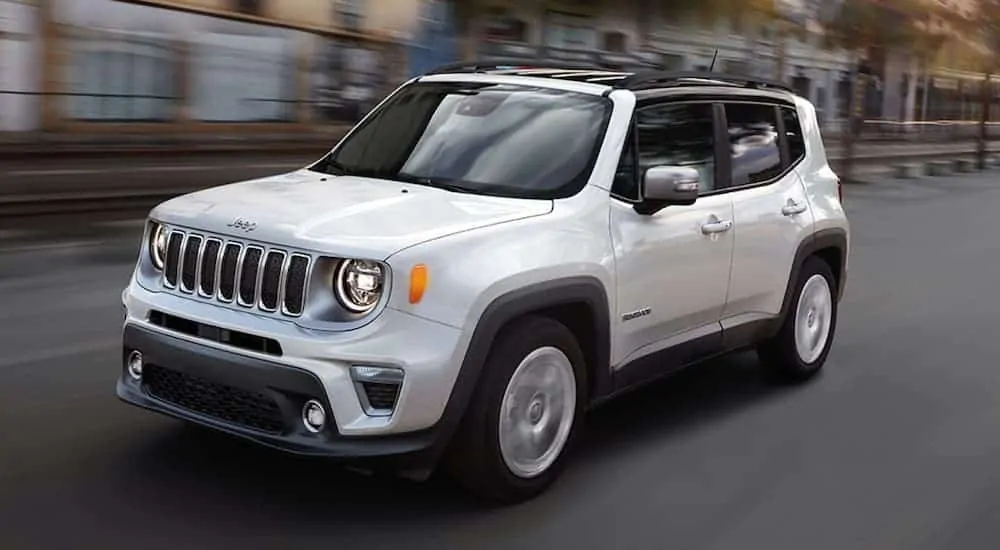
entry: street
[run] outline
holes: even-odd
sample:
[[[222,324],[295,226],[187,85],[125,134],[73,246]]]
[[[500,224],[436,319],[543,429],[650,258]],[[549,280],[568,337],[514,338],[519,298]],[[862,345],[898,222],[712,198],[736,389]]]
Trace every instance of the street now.
[[[443,479],[421,484],[352,473],[199,430],[120,403],[113,393],[120,360],[121,295],[135,256],[142,222],[81,219],[48,232],[42,227],[0,228],[0,322],[0,543],[5,550],[53,548],[309,548],[803,550],[995,550],[1000,531],[1000,369],[994,361],[1000,353],[1000,292],[1000,226],[995,221],[1000,202],[1000,170],[980,174],[913,180],[883,180],[844,188],[852,229],[850,273],[834,345],[824,375],[804,387],[771,387],[758,378],[754,354],[744,354],[694,368],[594,411],[582,449],[562,480],[540,499],[502,510],[478,506]]]

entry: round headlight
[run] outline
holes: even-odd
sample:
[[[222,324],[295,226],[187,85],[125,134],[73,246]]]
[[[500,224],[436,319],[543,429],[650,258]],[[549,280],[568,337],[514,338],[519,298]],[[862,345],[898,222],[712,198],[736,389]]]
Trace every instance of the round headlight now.
[[[366,313],[372,310],[378,302],[382,294],[385,280],[383,269],[379,263],[363,260],[344,260],[339,265],[334,278],[333,285],[336,296],[341,305],[353,313]]]
[[[150,257],[155,268],[159,271],[163,269],[167,252],[167,233],[163,226],[159,224],[155,224],[155,226],[150,233],[149,248]]]

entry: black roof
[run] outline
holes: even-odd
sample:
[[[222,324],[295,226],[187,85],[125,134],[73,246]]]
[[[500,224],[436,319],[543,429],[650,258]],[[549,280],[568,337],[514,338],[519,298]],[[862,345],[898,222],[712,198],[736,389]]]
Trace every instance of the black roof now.
[[[537,77],[605,84],[613,88],[637,91],[642,90],[697,86],[730,87],[777,91],[795,93],[790,87],[782,83],[752,76],[701,71],[624,71],[598,65],[546,62],[533,63],[522,60],[490,60],[454,63],[442,66],[430,71],[429,75],[444,74],[477,73]]]

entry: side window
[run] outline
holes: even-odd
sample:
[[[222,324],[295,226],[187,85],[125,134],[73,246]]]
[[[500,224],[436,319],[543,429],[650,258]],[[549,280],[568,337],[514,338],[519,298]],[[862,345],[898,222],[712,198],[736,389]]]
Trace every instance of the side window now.
[[[748,103],[725,104],[731,155],[732,181],[731,185],[736,187],[766,182],[780,175],[783,169],[777,130],[777,115],[774,106]]]
[[[639,178],[647,169],[658,166],[682,166],[694,168],[700,172],[702,184],[701,192],[706,192],[715,189],[715,158],[714,115],[712,103],[675,103],[654,106],[638,110],[636,118],[636,126],[638,130]]]
[[[804,136],[798,116],[797,112],[792,108],[782,107],[781,111],[790,154],[790,163],[793,164],[802,159],[805,155],[805,151]]]
[[[636,201],[640,199],[638,180],[638,176],[636,172],[635,141],[635,129],[629,131],[625,144],[624,144],[612,187],[611,192],[615,195],[624,199]]]

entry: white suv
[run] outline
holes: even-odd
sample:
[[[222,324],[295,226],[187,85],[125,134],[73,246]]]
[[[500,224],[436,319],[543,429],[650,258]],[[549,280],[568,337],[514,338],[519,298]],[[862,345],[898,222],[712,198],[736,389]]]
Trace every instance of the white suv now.
[[[341,459],[369,468],[426,478],[440,462],[470,489],[499,501],[518,502],[540,493],[558,476],[589,408],[628,389],[719,354],[756,347],[767,372],[805,381],[821,368],[831,347],[847,269],[849,233],[837,177],[828,164],[813,105],[778,85],[710,73],[637,74],[595,70],[474,64],[448,67],[405,83],[379,104],[322,161],[288,174],[213,188],[165,201],[151,212],[135,273],[122,296],[125,309],[122,368],[116,394],[129,403],[294,453]]]

